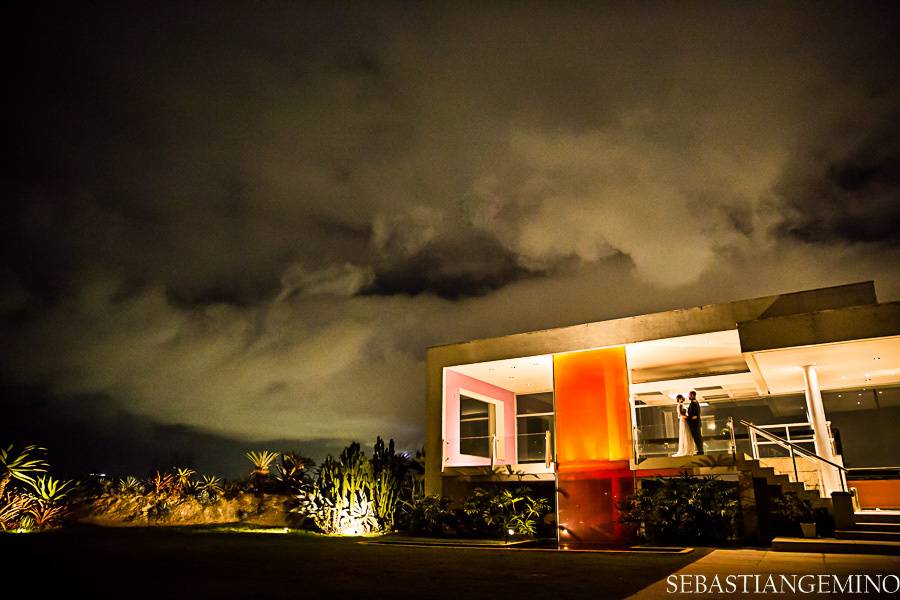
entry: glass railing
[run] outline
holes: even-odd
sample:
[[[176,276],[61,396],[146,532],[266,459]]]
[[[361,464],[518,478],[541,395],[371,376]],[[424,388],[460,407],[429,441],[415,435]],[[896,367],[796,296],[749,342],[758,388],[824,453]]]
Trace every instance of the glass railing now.
[[[679,448],[678,427],[677,423],[668,425],[662,424],[649,424],[633,428],[634,445],[637,462],[652,457],[672,457],[677,455]],[[732,452],[731,422],[729,417],[709,416],[701,416],[701,432],[705,454],[728,453]],[[685,434],[690,435],[689,429]]]
[[[548,452],[552,459],[552,434],[549,432],[540,432],[536,433],[521,433],[517,435],[517,458],[519,463],[546,462],[548,456]]]
[[[501,436],[492,435],[484,436],[469,436],[461,437],[459,441],[460,454],[481,459],[495,460],[501,463],[547,463],[553,461],[553,443],[552,432],[545,432],[525,433]],[[510,449],[509,444],[510,440],[515,442],[515,455],[511,457],[507,456]]]

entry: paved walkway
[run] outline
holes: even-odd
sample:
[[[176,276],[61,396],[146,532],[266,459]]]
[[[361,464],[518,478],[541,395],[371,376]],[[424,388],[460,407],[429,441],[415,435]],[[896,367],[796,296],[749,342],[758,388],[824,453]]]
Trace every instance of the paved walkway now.
[[[769,575],[774,575],[774,585],[785,586],[778,576],[821,574],[836,575],[843,583],[849,575],[900,575],[900,556],[776,552],[750,549],[728,550],[719,549],[688,565],[669,577],[652,584],[629,598],[639,600],[661,598],[674,599],[693,595],[704,598],[723,598],[760,597]],[[791,593],[789,587],[781,587],[786,593],[774,594],[771,587],[766,595],[774,595],[779,598],[843,597],[848,595],[839,592],[832,594]],[[697,582],[704,576],[709,587],[717,574],[724,593],[708,589],[707,593],[698,593]],[[738,590],[728,593],[726,575],[757,575],[761,575],[758,580],[751,578],[732,578]],[[674,582],[682,580],[682,575],[690,575],[686,579],[694,589],[682,592],[676,591]],[[807,578],[794,586],[813,585],[813,579]],[[900,599],[900,591],[894,594],[881,595]],[[758,585],[759,593],[752,595],[753,585]],[[865,597],[874,598],[879,597],[878,593],[870,593]],[[748,593],[742,593],[743,581],[747,585]]]

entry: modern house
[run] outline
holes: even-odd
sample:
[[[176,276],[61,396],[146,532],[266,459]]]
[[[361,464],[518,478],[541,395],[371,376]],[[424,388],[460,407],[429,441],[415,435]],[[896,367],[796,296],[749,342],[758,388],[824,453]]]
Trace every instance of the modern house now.
[[[616,543],[626,535],[617,520],[617,503],[649,477],[709,473],[738,481],[757,508],[770,486],[793,490],[831,509],[832,492],[852,491],[856,509],[900,509],[900,302],[879,303],[871,281],[431,347],[427,353],[426,493],[460,498],[473,487],[491,482],[525,482],[555,493],[559,536],[562,543]],[[706,456],[674,457],[679,432],[674,398],[693,390],[699,398]],[[757,510],[747,510],[744,525],[749,533],[760,527]]]

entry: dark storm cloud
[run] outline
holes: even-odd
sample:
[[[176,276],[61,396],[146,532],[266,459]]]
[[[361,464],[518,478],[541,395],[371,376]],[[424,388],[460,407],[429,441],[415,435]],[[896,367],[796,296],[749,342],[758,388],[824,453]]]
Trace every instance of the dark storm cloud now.
[[[518,263],[516,255],[502,245],[494,238],[480,232],[470,236],[432,241],[409,257],[404,255],[401,261],[390,255],[374,269],[374,282],[361,292],[373,294],[389,294],[403,293],[413,295],[425,292],[432,292],[444,298],[454,299],[485,294],[519,279],[540,274],[525,268]]]
[[[15,64],[9,79],[15,107],[3,115],[11,143],[1,180],[8,205],[2,221],[0,300],[2,379],[41,390],[76,410],[84,398],[99,397],[156,427],[239,440],[368,440],[385,433],[412,447],[422,441],[423,348],[429,344],[873,278],[883,298],[900,297],[897,238],[898,58],[894,21],[880,5],[746,6],[723,4],[608,6],[536,3],[414,6],[387,3],[370,7],[322,5],[20,6],[4,42]]]
[[[844,242],[900,245],[900,112],[887,114],[874,131],[854,132],[853,138],[862,134],[862,138],[846,148],[846,140],[829,139],[830,152],[823,148],[808,159],[808,165],[798,180],[790,176],[785,186],[788,208],[792,210],[782,227],[783,232],[805,241],[824,243]],[[834,148],[842,149],[840,154],[835,155]]]

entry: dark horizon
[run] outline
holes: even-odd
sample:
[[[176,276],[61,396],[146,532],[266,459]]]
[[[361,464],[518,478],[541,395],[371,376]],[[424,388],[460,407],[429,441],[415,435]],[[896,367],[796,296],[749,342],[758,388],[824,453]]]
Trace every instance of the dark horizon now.
[[[11,64],[2,183],[6,200],[0,240],[0,444],[45,444],[53,467],[72,476],[98,470],[139,475],[173,462],[234,478],[249,468],[242,454],[249,449],[296,450],[318,459],[355,439],[369,448],[379,434],[411,452],[423,446],[425,348],[432,345],[874,279],[881,302],[900,300],[900,47],[891,4],[666,5],[606,6],[537,3],[415,6],[385,2],[365,8],[327,5],[17,6],[3,38]]]

